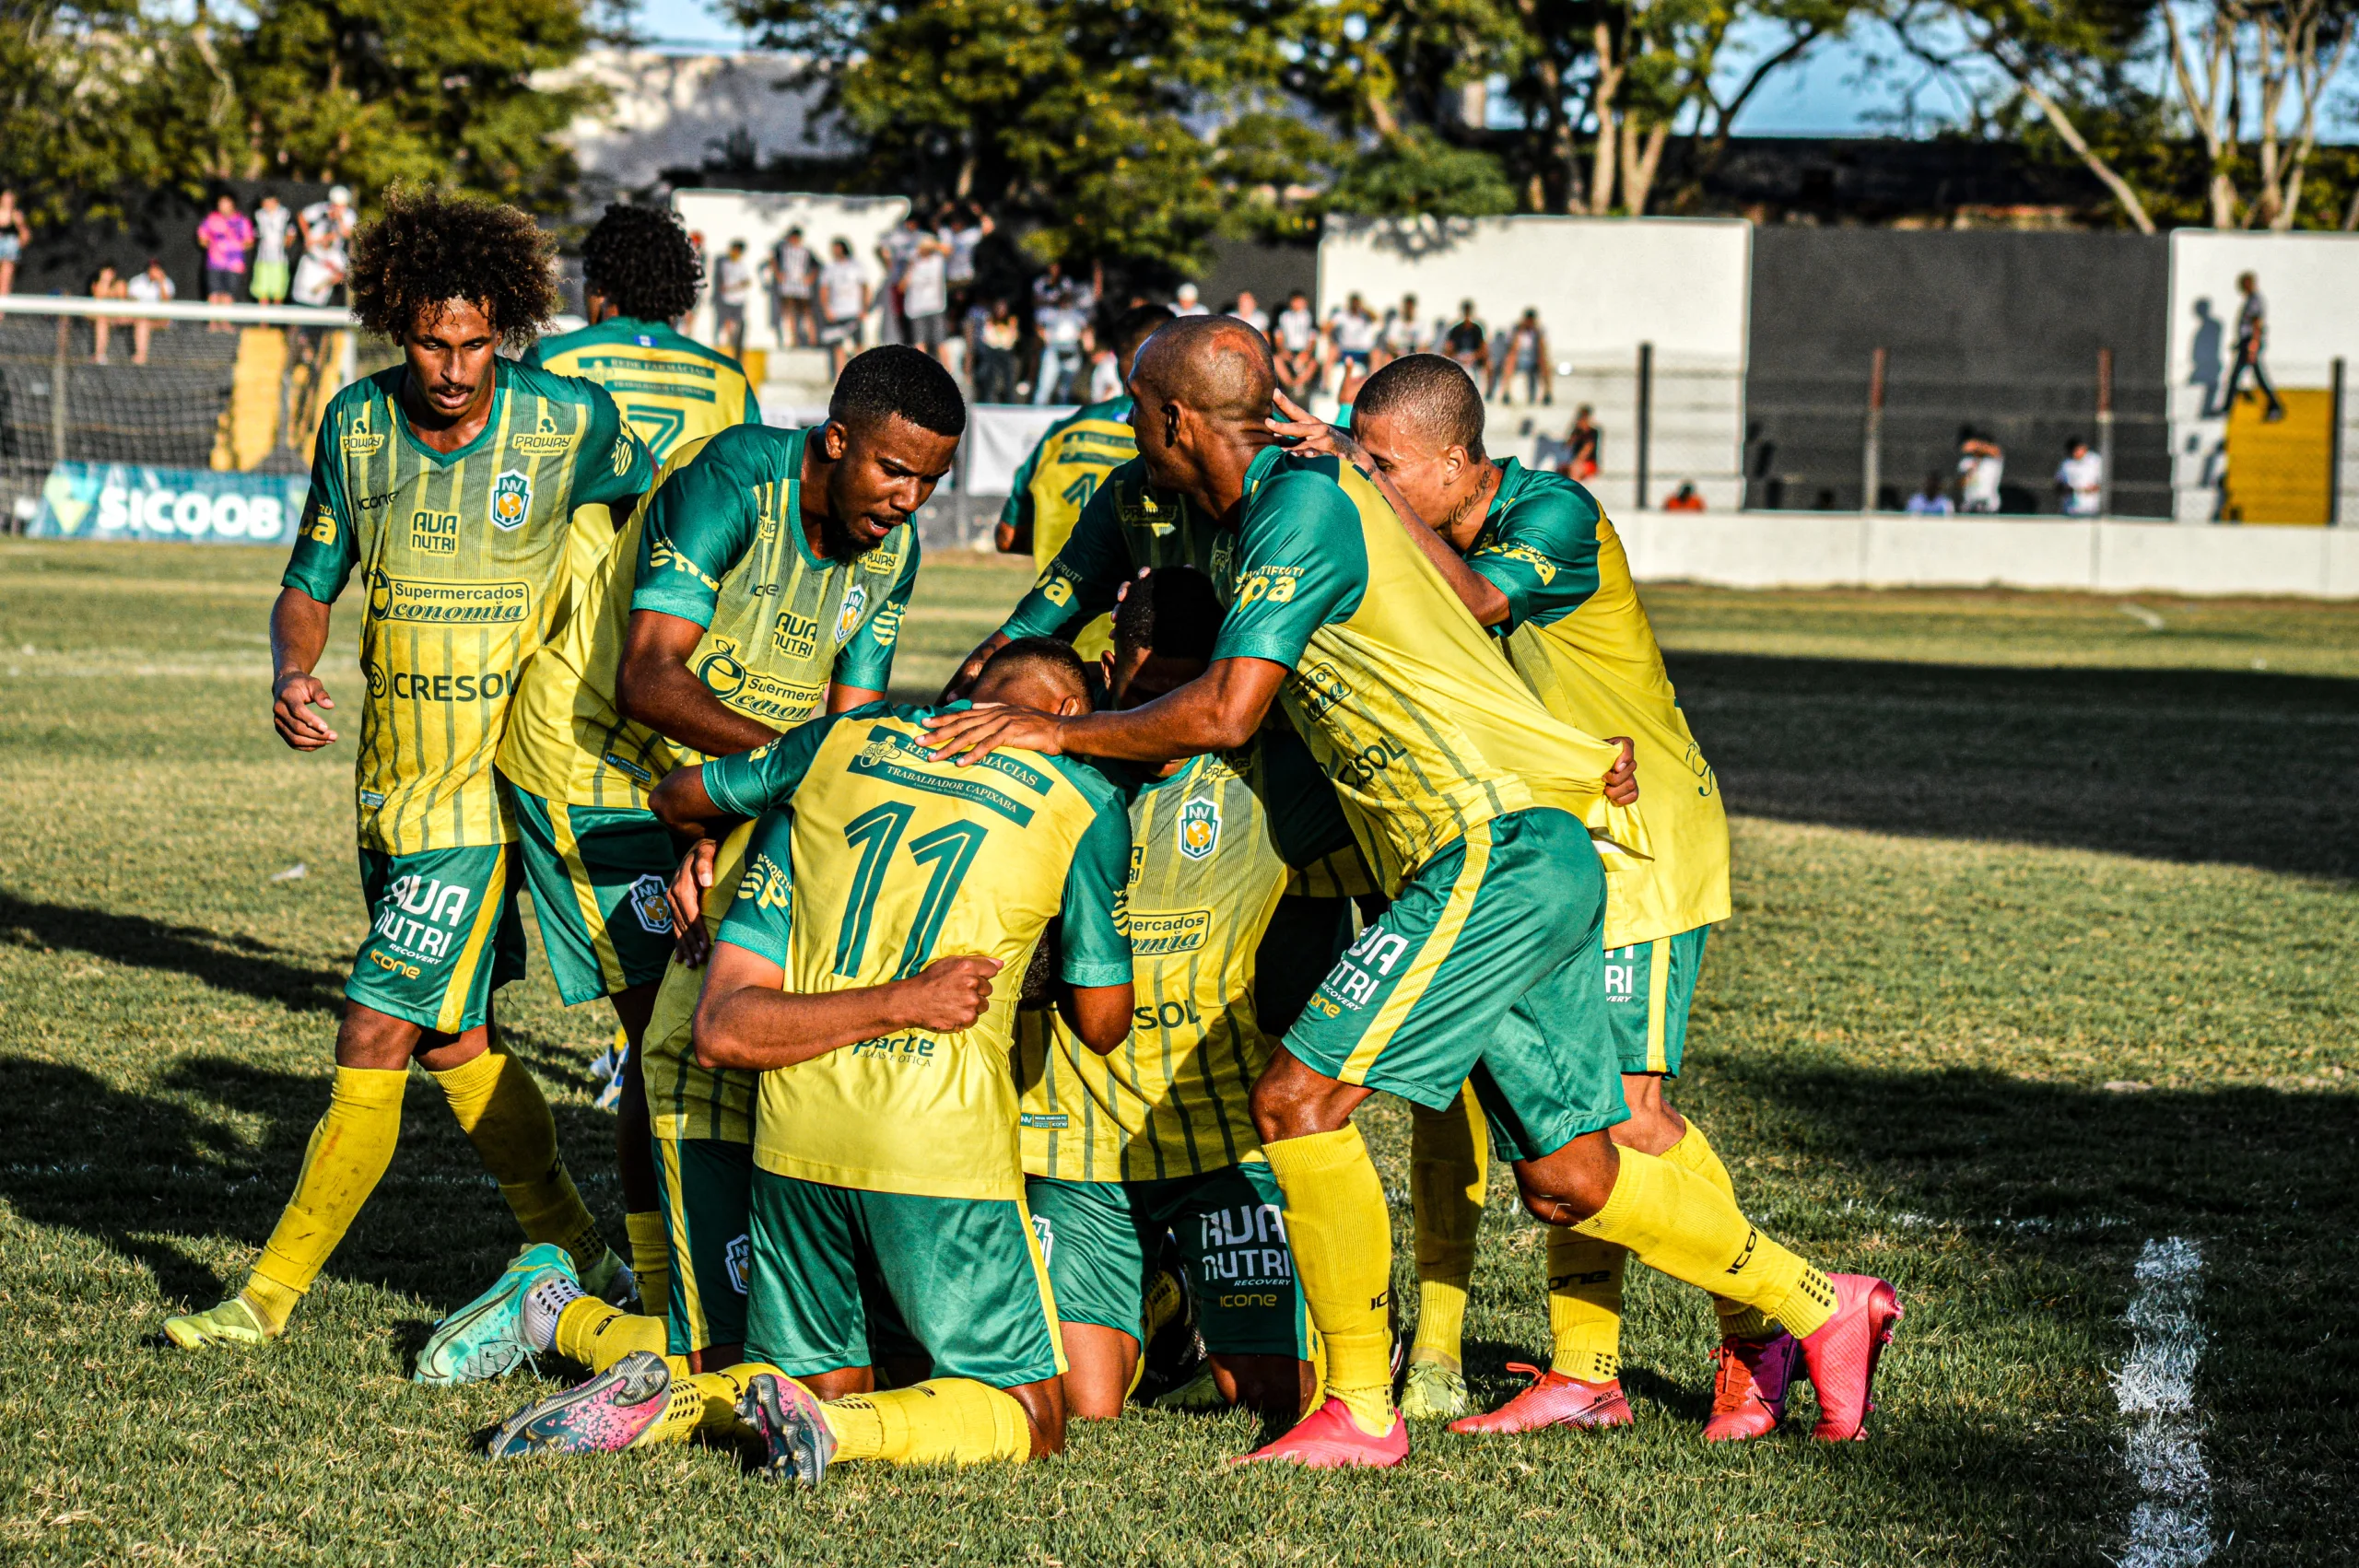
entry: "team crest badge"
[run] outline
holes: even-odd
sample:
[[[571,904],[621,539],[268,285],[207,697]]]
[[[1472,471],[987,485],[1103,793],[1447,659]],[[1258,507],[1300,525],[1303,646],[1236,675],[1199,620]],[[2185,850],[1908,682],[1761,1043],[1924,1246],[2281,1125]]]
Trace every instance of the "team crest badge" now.
[[[530,512],[534,487],[530,476],[522,471],[511,470],[499,474],[493,485],[490,499],[491,521],[502,531],[512,531],[523,523]]]
[[[865,587],[854,582],[849,587],[841,603],[835,627],[835,639],[839,645],[847,640],[857,627],[866,603],[867,593]]]
[[[643,930],[653,935],[668,935],[674,928],[663,877],[651,873],[637,878],[628,888],[628,899],[630,909]]]
[[[1179,847],[1182,854],[1192,860],[1202,860],[1212,854],[1217,846],[1221,825],[1219,810],[1215,801],[1208,797],[1200,797],[1185,802],[1179,813]]]
[[[747,1294],[750,1273],[750,1239],[748,1235],[741,1234],[727,1244],[724,1249],[724,1263],[728,1279],[734,1293],[741,1295]]]

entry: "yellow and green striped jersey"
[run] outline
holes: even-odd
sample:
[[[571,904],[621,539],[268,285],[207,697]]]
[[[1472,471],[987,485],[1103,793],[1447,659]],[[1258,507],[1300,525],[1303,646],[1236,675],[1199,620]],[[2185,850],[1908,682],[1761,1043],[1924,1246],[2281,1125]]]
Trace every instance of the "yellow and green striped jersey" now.
[[[627,425],[640,437],[659,464],[669,464],[675,448],[736,425],[762,423],[757,399],[738,361],[684,335],[665,322],[615,316],[594,325],[541,341],[525,354],[523,363],[558,374],[578,377],[604,387],[614,398]]]
[[[967,768],[925,754],[923,720],[937,709],[874,704],[808,723],[766,747],[705,764],[702,784],[724,813],[759,816],[721,939],[780,964],[788,987],[804,994],[863,988],[914,975],[938,956],[985,955],[1003,964],[990,1007],[970,1029],[948,1036],[914,1031],[874,1039],[760,1076],[754,1131],[756,1164],[780,1176],[870,1191],[981,1199],[1021,1198],[1017,1093],[1011,1069],[1018,982],[1051,919],[1062,919],[1062,978],[1086,988],[1128,983],[1133,970],[1121,909],[1131,828],[1119,792],[1087,764],[1024,751],[999,752]]]
[[[332,400],[317,440],[311,484],[284,584],[326,604],[335,601],[358,566],[368,591],[358,642],[368,694],[361,707],[356,783],[360,846],[396,855],[514,840],[512,811],[492,768],[522,670],[546,639],[565,599],[568,541],[576,509],[630,502],[652,484],[653,467],[643,443],[623,427],[613,399],[590,383],[496,360],[492,411],[481,434],[457,451],[439,454],[416,439],[398,404],[406,369],[398,366],[343,388]]]
[[[1273,445],[1258,454],[1246,474],[1232,602],[1214,653],[1216,660],[1249,656],[1287,666],[1284,708],[1350,810],[1379,885],[1393,895],[1410,872],[1480,822],[1532,806],[1557,806],[1643,854],[1645,829],[1630,813],[1605,802],[1600,784],[1619,751],[1547,712],[1508,666],[1370,481],[1336,459],[1297,456]]]
[[[1151,1179],[1221,1168],[1260,1152],[1249,1108],[1250,1091],[1273,1050],[1255,1013],[1256,954],[1294,869],[1337,854],[1355,858],[1350,833],[1330,787],[1297,737],[1276,731],[1241,753],[1191,757],[1169,776],[1140,782],[1131,790],[1128,920],[1135,1000],[1133,1032],[1123,1045],[1104,1058],[1084,1047],[1053,1007],[1019,1012],[1017,1076],[1023,1091],[1022,1147],[1027,1174],[1077,1181]]]
[[[1681,709],[1617,533],[1588,490],[1571,479],[1528,470],[1511,458],[1500,463],[1501,483],[1467,561],[1507,597],[1509,615],[1500,627],[1512,664],[1551,713],[1590,732],[1632,737],[1641,791],[1636,809],[1646,825],[1652,859],[1605,854],[1608,891],[1604,942],[1610,949],[1645,942],[1726,919],[1731,913],[1729,831],[1717,780]]]
[[[1133,402],[1127,393],[1107,402],[1086,405],[1050,427],[1017,470],[1000,521],[1028,538],[1036,567],[1044,572],[1064,544],[1109,471],[1136,457],[1135,439],[1129,422]],[[1073,640],[1085,660],[1094,659],[1111,645],[1109,625],[1090,623]]]
[[[704,969],[683,965],[676,956],[668,959],[643,1036],[640,1053],[642,1075],[655,1136],[749,1143],[752,1139],[753,1105],[757,1074],[745,1071],[704,1068],[694,1059],[692,1024],[703,980]],[[717,937],[744,870],[753,823],[742,823],[722,839],[716,852],[712,881],[701,916],[709,936]]]
[[[1112,469],[1094,490],[1067,537],[1000,630],[1010,638],[1037,635],[1065,636],[1111,612],[1121,587],[1142,569],[1185,564],[1207,572],[1225,603],[1230,590],[1236,534],[1200,516],[1181,497],[1151,486],[1143,462],[1133,458]]]
[[[914,526],[897,526],[875,548],[849,560],[829,560],[813,553],[801,520],[801,473],[807,433],[747,425],[681,445],[653,495],[579,590],[579,603],[565,626],[526,672],[499,761],[501,771],[521,789],[581,806],[640,807],[649,790],[675,767],[705,758],[622,715],[615,698],[622,649],[631,612],[648,610],[693,621],[704,628],[688,666],[725,706],[783,731],[824,710],[830,684],[881,692],[889,683],[901,620],[917,579],[920,553]]]

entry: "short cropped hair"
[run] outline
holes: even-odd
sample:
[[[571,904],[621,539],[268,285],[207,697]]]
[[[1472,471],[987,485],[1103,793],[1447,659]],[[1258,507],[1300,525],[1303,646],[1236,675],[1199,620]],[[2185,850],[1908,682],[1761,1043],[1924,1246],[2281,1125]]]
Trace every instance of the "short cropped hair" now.
[[[1484,458],[1485,405],[1479,390],[1465,370],[1453,359],[1429,353],[1416,353],[1395,358],[1368,378],[1353,399],[1354,419],[1405,416],[1444,446],[1461,445],[1473,459]]]
[[[962,436],[967,423],[966,404],[954,378],[931,355],[902,344],[872,348],[851,358],[836,383],[828,404],[828,419],[855,430],[896,415],[919,427],[940,435]]]
[[[1162,658],[1210,661],[1225,614],[1208,576],[1192,566],[1176,565],[1153,569],[1130,582],[1114,614],[1113,637],[1118,648],[1145,649]]]
[[[977,679],[978,685],[995,677],[1006,678],[1027,671],[1043,674],[1067,687],[1067,695],[1087,697],[1090,688],[1087,671],[1071,643],[1054,637],[1038,636],[1015,638],[996,651],[985,663]]]

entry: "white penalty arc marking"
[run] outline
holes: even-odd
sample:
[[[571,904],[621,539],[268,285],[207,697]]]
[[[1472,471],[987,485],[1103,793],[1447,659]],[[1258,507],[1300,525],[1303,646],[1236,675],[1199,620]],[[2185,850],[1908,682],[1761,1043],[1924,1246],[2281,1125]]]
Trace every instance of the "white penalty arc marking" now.
[[[2119,1568],[2198,1568],[2214,1553],[2208,1507],[2212,1485],[2201,1444],[2194,1384],[2205,1335],[2197,1315],[2201,1296],[2203,1258],[2197,1244],[2177,1236],[2145,1242],[2135,1268],[2136,1287],[2125,1317],[2133,1333],[2132,1353],[2112,1380],[2126,1430],[2125,1464],[2142,1494],[2132,1514]]]

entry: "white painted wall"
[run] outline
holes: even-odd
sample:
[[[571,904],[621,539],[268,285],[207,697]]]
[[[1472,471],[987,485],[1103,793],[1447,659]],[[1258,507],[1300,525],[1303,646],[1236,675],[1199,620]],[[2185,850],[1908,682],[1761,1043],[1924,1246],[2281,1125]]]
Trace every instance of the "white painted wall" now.
[[[2359,236],[2324,233],[2254,233],[2182,228],[2172,232],[2167,398],[2176,514],[2180,522],[2210,522],[2216,515],[2226,423],[2219,400],[2235,358],[2236,316],[2243,301],[2235,286],[2239,273],[2253,271],[2269,312],[2263,362],[2278,387],[2327,388],[2335,357],[2346,360],[2346,377],[2359,373]],[[2347,388],[2342,471],[2339,486],[2345,520],[2359,498],[2359,451],[2354,451],[2352,389]]]
[[[793,80],[805,64],[802,56],[758,53],[687,54],[645,49],[592,49],[568,66],[535,75],[533,85],[545,90],[580,85],[596,86],[607,94],[604,107],[574,120],[557,138],[573,150],[584,174],[584,204],[593,214],[619,193],[641,191],[657,182],[665,169],[697,169],[720,154],[734,135],[749,139],[757,158],[844,157],[857,149],[840,129],[818,112],[824,86]]]
[[[687,230],[703,235],[708,268],[706,294],[688,330],[698,341],[711,342],[710,268],[733,240],[745,239],[749,261],[758,267],[788,229],[798,227],[823,264],[833,239],[847,238],[881,302],[885,273],[874,252],[885,235],[901,223],[910,205],[903,197],[854,197],[778,193],[693,189],[675,192],[673,204]],[[769,288],[757,281],[747,308],[747,347],[769,348],[776,343]],[[881,342],[882,303],[868,316],[865,342]]]
[[[1604,473],[1588,483],[1610,509],[1626,509],[1634,503],[1637,352],[1641,342],[1655,345],[1650,497],[1665,496],[1683,479],[1694,480],[1711,508],[1733,510],[1741,499],[1744,372],[1748,340],[1751,227],[1743,221],[1520,216],[1473,220],[1330,219],[1320,246],[1319,310],[1322,319],[1356,290],[1379,314],[1414,292],[1428,337],[1469,298],[1495,333],[1536,306],[1560,373],[1552,407],[1492,404],[1486,440],[1495,454],[1532,460],[1541,436],[1562,437],[1579,403],[1590,403],[1604,432]]]

